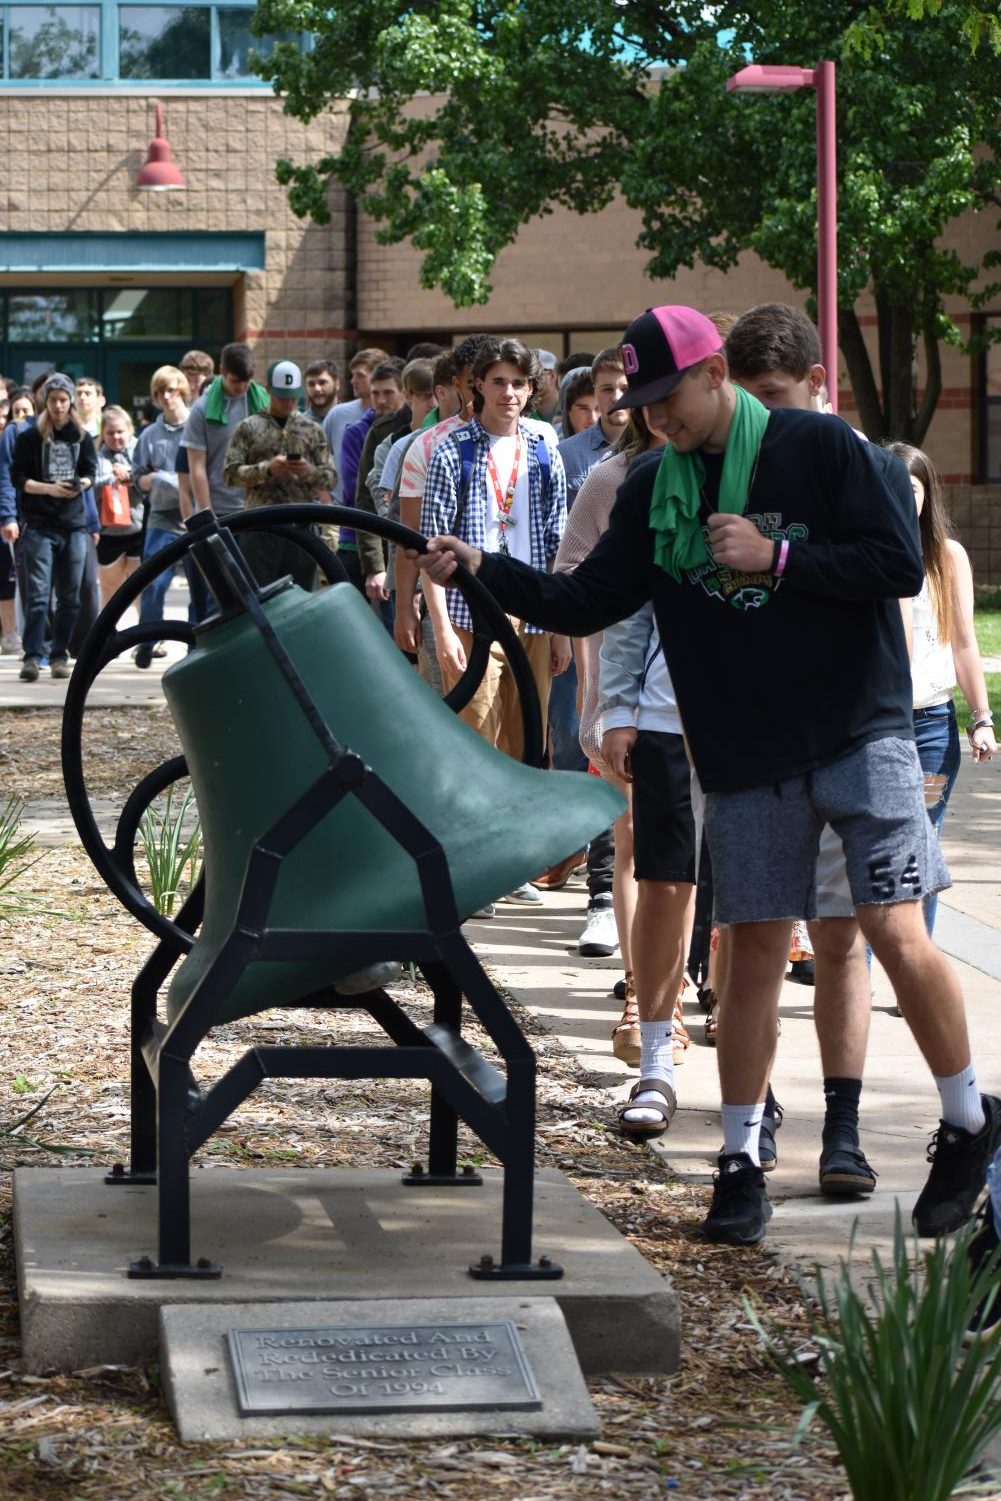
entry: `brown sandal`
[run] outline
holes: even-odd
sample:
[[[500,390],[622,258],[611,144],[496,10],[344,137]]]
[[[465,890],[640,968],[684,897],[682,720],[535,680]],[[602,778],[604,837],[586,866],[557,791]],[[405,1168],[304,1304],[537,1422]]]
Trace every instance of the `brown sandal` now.
[[[625,973],[625,1003],[621,1020],[612,1031],[613,1055],[629,1067],[639,1067],[641,1055],[641,1036],[638,1011],[632,970]]]
[[[714,1003],[706,1019],[704,1027],[704,1039],[707,1045],[712,1047],[716,1046],[719,1018],[719,1003],[717,998]]]
[[[633,1087],[628,1098],[618,1112],[619,1127],[622,1135],[636,1140],[662,1135],[668,1128],[677,1108],[677,1097],[671,1085],[661,1078],[640,1079]],[[635,1108],[647,1109],[658,1113],[661,1117],[661,1122],[633,1121],[626,1118],[627,1111]],[[644,1100],[639,1106],[635,1104],[636,1098],[642,1091],[656,1094],[660,1099]]]

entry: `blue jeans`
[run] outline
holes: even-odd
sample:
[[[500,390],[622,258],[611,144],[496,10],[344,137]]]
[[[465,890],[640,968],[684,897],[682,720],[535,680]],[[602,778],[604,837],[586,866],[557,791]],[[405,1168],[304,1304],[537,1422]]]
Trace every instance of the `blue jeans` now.
[[[565,672],[553,677],[550,692],[548,715],[553,769],[586,772],[588,763],[579,743],[579,719],[576,707],[577,681],[575,662],[573,658]]]
[[[174,569],[166,569],[142,591],[139,614],[140,625],[163,620],[166,596],[173,578]],[[189,623],[196,624],[209,613],[211,602],[206,584],[196,565],[186,556],[183,564],[189,587]],[[179,533],[148,526],[143,549],[143,562],[155,556],[179,539]]]
[[[66,659],[80,608],[80,590],[89,538],[85,531],[64,531],[31,521],[24,535],[23,548],[27,594],[23,640],[24,658],[41,659],[45,654],[45,634],[52,592],[55,591],[56,605],[53,621],[50,660]]]
[[[922,771],[927,775],[943,776],[945,781],[936,802],[928,807],[928,816],[939,839],[948,802],[959,772],[962,754],[955,708],[951,700],[946,704],[915,710],[913,718],[916,744]],[[924,899],[924,915],[929,936],[933,933],[937,907],[937,896],[933,892]]]

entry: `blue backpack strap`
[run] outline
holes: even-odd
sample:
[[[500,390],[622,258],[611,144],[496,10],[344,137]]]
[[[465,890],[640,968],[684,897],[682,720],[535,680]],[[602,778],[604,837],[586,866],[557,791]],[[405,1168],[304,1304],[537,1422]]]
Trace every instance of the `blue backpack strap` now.
[[[473,438],[467,428],[463,427],[453,432],[452,437],[458,449],[460,458],[460,474],[456,512],[453,525],[456,534],[458,534],[459,524],[466,505],[472,468],[475,458],[475,446]]]
[[[541,473],[542,485],[542,497],[544,501],[549,499],[552,477],[549,449],[544,437],[540,434],[537,439],[535,452]]]

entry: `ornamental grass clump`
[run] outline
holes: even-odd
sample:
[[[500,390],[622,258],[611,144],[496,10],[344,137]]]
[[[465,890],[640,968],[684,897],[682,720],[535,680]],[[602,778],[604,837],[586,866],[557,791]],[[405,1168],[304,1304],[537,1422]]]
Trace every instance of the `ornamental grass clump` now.
[[[9,796],[0,813],[0,920],[38,909],[37,899],[14,892],[12,888],[41,857],[38,853],[29,859],[35,845],[35,837],[33,833],[21,834],[21,825],[25,804],[20,798]]]
[[[201,853],[201,831],[192,790],[189,786],[175,798],[176,787],[170,786],[161,807],[151,804],[140,821],[138,831],[148,871],[151,900],[158,913],[172,917],[178,899],[189,892],[197,879]]]
[[[787,1385],[804,1403],[796,1440],[818,1419],[827,1429],[838,1450],[854,1501],[949,1501],[1001,1427],[1001,1338],[967,1341],[966,1334],[975,1312],[1001,1280],[997,1253],[971,1274],[966,1251],[974,1229],[968,1225],[951,1244],[940,1240],[924,1251],[904,1234],[898,1208],[891,1264],[885,1267],[877,1251],[872,1252],[873,1275],[863,1294],[855,1290],[845,1261],[830,1280],[818,1268],[816,1305],[809,1313],[810,1338],[806,1347],[773,1322],[765,1327],[750,1306],[747,1311],[767,1345],[770,1358]],[[974,1480],[964,1494],[986,1494]]]

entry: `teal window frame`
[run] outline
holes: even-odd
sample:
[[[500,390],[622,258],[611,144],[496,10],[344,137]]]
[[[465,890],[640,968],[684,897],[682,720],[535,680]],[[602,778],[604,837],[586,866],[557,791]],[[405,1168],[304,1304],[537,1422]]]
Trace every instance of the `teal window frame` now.
[[[120,0],[81,0],[78,4],[101,12],[99,49],[100,76],[92,79],[70,77],[40,78],[10,78],[10,4],[0,5],[3,38],[1,87],[5,91],[60,89],[105,90],[109,84],[163,89],[214,90],[236,89],[269,92],[272,84],[254,75],[234,78],[219,73],[221,47],[218,10],[244,10],[253,15],[256,0],[125,0],[131,7],[148,9],[183,8],[210,10],[211,16],[210,64],[212,76],[205,79],[137,79],[121,78],[119,70],[120,40],[119,17]],[[68,8],[50,0],[15,0],[16,6],[34,9],[64,10]],[[304,50],[309,50],[312,40],[310,34],[302,33],[299,41]]]

